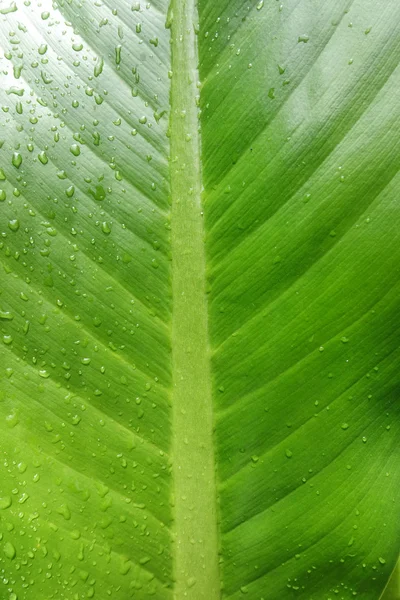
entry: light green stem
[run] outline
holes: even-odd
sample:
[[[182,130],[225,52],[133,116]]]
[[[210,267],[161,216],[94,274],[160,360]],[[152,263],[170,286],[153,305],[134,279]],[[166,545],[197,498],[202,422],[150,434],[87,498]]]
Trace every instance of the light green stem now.
[[[220,581],[219,577],[215,472],[213,445],[213,412],[210,375],[203,216],[201,204],[201,170],[198,108],[196,103],[198,74],[197,40],[194,27],[197,17],[196,0],[172,0],[170,14],[172,45],[171,144],[172,239],[173,285],[173,429],[175,433],[173,449],[173,473],[175,485],[175,575],[176,581],[175,594],[176,600],[217,600],[220,596]]]

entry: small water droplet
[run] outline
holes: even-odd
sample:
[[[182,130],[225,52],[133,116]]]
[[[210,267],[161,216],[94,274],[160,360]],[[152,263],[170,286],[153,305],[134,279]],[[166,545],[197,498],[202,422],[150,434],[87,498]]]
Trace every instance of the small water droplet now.
[[[13,1],[8,7],[2,8],[0,10],[0,14],[4,15],[12,13],[17,11],[17,6],[15,1]]]
[[[38,156],[39,160],[42,164],[47,164],[48,162],[48,158],[45,152],[43,151],[41,152],[40,152]]]
[[[12,165],[17,168],[18,168],[21,166],[22,162],[22,157],[20,153],[18,152],[14,152],[12,158]]]
[[[8,222],[8,226],[10,230],[14,232],[18,231],[20,227],[20,223],[18,219],[13,219]]]
[[[305,34],[298,36],[298,43],[308,43],[309,39],[309,36]]]
[[[58,515],[59,514],[63,516],[65,520],[70,520],[71,518],[71,512],[68,506],[69,505],[64,504],[57,508]]]
[[[109,222],[105,221],[102,224],[101,229],[104,234],[109,235],[111,232],[111,226]]]
[[[11,312],[7,311],[0,310],[0,320],[12,320],[14,319],[14,315]]]
[[[77,144],[72,144],[70,147],[70,152],[76,157],[80,155],[80,146]]]
[[[67,197],[69,198],[73,197],[73,196],[75,192],[75,187],[72,185],[68,187],[65,192]]]
[[[16,550],[14,546],[11,542],[6,542],[4,546],[4,555],[10,560],[14,560],[14,559],[16,556]]]
[[[5,496],[0,498],[0,510],[4,510],[8,508],[12,505],[12,498],[9,496]]]

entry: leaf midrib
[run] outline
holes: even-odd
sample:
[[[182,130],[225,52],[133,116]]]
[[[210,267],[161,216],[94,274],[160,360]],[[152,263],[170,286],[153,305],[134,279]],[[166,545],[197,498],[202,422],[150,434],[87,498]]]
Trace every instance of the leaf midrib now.
[[[217,506],[213,438],[213,415],[206,292],[206,270],[203,220],[201,202],[201,159],[197,100],[198,63],[196,34],[194,28],[197,18],[195,0],[172,0],[170,10],[172,14],[171,33],[172,66],[171,103],[171,193],[172,197],[171,240],[173,271],[172,365],[173,375],[172,429],[174,433],[172,450],[174,487],[175,542],[174,557],[175,598],[187,598],[194,600],[217,600],[220,596],[220,582],[218,561]]]

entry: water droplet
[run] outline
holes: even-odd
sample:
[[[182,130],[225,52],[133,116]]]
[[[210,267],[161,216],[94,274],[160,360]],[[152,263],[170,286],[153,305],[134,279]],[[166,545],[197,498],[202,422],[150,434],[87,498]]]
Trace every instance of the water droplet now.
[[[28,494],[24,492],[21,496],[18,501],[20,504],[24,504],[29,498],[29,496]]]
[[[13,219],[8,222],[8,226],[11,231],[15,232],[19,230],[20,226],[19,220],[17,219]]]
[[[4,546],[4,554],[9,560],[13,560],[16,556],[16,550],[14,546],[11,542],[6,542]]]
[[[53,82],[53,78],[44,71],[42,69],[41,74],[42,81],[46,84],[49,84]]]
[[[0,14],[5,15],[17,11],[17,6],[15,1],[13,1],[9,6],[4,8],[0,9]]]
[[[109,222],[105,221],[102,224],[101,229],[104,234],[109,235],[111,232],[111,226]]]
[[[73,197],[73,196],[75,192],[75,187],[72,185],[68,187],[65,192],[67,197],[69,198]]]
[[[75,156],[79,156],[80,154],[80,146],[77,144],[72,144],[70,147],[70,152]]]
[[[39,160],[42,164],[47,164],[48,162],[48,158],[45,152],[43,151],[41,152],[40,152],[38,156]]]
[[[97,77],[102,73],[104,66],[104,61],[103,57],[99,57],[97,60],[97,61],[94,68],[94,76]]]
[[[65,520],[70,520],[71,518],[71,512],[68,506],[69,505],[64,504],[57,508],[58,515],[59,514],[63,516]]]
[[[115,47],[115,61],[117,65],[119,65],[121,61],[121,55],[122,47],[120,44]]]
[[[6,421],[6,425],[10,428],[12,428],[16,427],[19,422],[19,418],[17,412],[10,413],[12,414],[7,415],[5,421]]]
[[[5,496],[0,498],[0,510],[4,510],[8,508],[12,505],[12,498],[9,496]]]
[[[300,35],[298,38],[298,43],[308,43],[309,39],[309,36],[305,34],[304,35]]]
[[[14,316],[11,312],[7,311],[0,310],[0,320],[13,320]]]
[[[20,153],[16,152],[14,152],[12,158],[12,165],[17,168],[18,168],[21,166],[22,162],[22,157]]]
[[[81,534],[79,530],[72,530],[70,534],[72,539],[77,540],[81,537]]]

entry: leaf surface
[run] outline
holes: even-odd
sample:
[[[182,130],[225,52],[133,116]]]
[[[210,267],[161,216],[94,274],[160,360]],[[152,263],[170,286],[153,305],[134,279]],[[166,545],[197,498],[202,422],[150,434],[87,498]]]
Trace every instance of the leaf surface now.
[[[394,0],[288,0],[284,1],[182,0],[141,2],[78,0],[36,3],[0,1],[1,92],[0,165],[0,452],[0,560],[4,600],[79,600],[86,598],[281,600],[379,599],[397,559],[399,547],[399,263],[399,176],[400,5]]]

